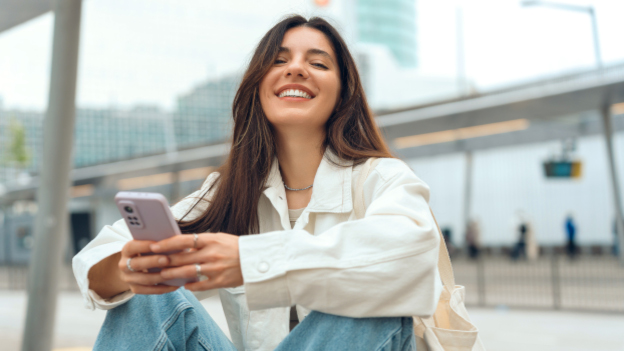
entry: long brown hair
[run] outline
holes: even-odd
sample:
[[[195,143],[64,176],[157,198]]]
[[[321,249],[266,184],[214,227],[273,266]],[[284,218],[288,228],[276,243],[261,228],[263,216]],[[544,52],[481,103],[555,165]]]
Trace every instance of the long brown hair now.
[[[314,17],[308,20],[298,15],[292,15],[281,21],[268,31],[259,43],[249,64],[233,102],[233,113],[234,125],[232,147],[226,162],[218,169],[219,176],[211,186],[216,188],[210,198],[210,205],[197,219],[186,221],[180,220],[180,227],[183,233],[222,232],[238,235],[259,233],[258,204],[271,168],[276,149],[272,128],[263,111],[259,96],[259,86],[264,76],[273,65],[286,32],[292,28],[304,26],[322,31],[331,43],[335,52],[340,72],[341,92],[337,108],[326,123],[326,137],[323,147],[328,148],[343,160],[351,160],[357,164],[370,157],[393,157],[390,152],[377,127],[368,106],[355,62],[344,41],[334,27],[322,18]]]

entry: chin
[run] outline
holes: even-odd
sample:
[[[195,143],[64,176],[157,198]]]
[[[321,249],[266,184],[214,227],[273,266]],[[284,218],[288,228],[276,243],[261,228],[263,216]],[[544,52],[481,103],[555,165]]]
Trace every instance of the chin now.
[[[291,115],[285,116],[281,116],[274,118],[269,119],[270,123],[275,126],[301,126],[313,124],[312,118],[308,116],[295,115]]]

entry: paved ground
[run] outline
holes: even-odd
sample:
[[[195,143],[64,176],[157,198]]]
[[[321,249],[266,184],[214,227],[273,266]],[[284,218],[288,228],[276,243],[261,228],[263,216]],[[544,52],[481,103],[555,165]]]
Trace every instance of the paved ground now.
[[[583,350],[600,351],[620,351],[624,349],[624,315],[543,311],[510,310],[506,308],[488,309],[470,308],[471,317],[476,325],[480,328],[483,341],[489,351],[579,351]],[[62,292],[58,306],[54,347],[56,351],[90,351],[105,315],[104,311],[90,311],[83,308],[80,295],[76,292]],[[5,351],[19,350],[26,305],[26,295],[24,291],[16,291],[0,290],[0,348]],[[227,326],[217,297],[203,301],[210,314],[228,335]]]

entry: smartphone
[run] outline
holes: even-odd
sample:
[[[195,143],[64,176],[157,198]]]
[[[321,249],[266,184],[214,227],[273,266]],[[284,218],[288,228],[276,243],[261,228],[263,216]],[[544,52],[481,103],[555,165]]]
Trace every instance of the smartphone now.
[[[159,241],[181,234],[179,227],[173,215],[170,210],[167,200],[162,194],[145,192],[118,192],[115,197],[115,202],[132,235],[135,240],[144,240]],[[182,286],[187,283],[198,281],[194,278],[189,279],[181,278],[164,281],[162,284],[173,286]],[[160,272],[161,268],[154,268],[147,270],[153,273]],[[166,252],[165,254],[177,253],[181,251]],[[154,253],[144,254],[149,255]]]

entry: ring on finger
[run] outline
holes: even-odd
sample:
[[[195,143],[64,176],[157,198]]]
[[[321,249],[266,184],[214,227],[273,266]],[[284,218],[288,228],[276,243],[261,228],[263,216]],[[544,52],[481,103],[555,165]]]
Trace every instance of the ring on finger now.
[[[197,249],[198,239],[198,234],[194,233],[193,234],[194,237],[193,242],[193,248],[196,249]]]
[[[204,276],[202,272],[200,264],[196,263],[195,266],[196,272],[196,276],[199,280],[200,279]]]
[[[132,258],[128,258],[126,266],[127,266],[127,267],[130,272],[138,272],[132,268],[131,265],[131,260],[134,258],[130,257]]]

